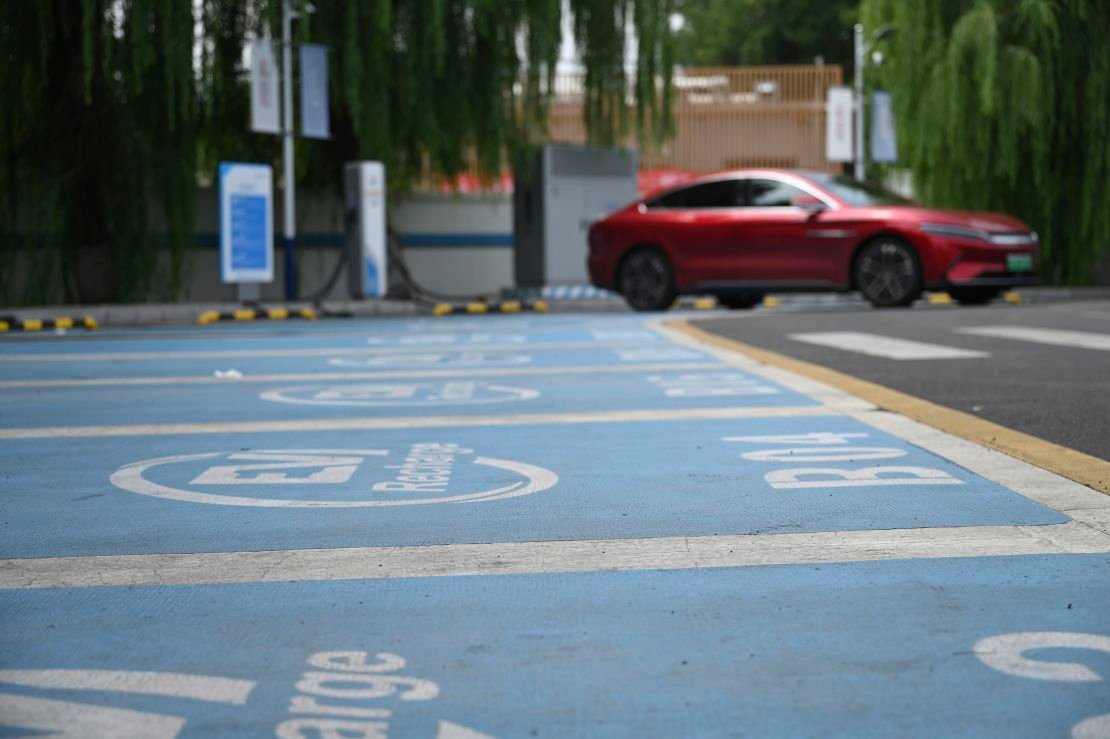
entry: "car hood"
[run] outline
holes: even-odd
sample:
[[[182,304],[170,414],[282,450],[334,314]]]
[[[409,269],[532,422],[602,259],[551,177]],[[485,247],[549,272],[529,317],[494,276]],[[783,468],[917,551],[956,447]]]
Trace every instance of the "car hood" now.
[[[1027,233],[1031,230],[1028,225],[1016,218],[1000,213],[907,207],[899,210],[902,215],[908,216],[919,223],[932,223],[963,227],[993,233]]]

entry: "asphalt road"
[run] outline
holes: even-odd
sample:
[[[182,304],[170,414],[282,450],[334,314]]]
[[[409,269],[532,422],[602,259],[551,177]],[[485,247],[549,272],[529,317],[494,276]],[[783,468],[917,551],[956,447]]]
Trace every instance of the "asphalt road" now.
[[[1110,496],[698,341],[642,316],[611,314],[335,321],[0,339],[0,734],[81,737],[393,737],[952,736],[980,737],[1107,736],[1110,726]],[[863,332],[875,321],[934,321],[963,311],[726,318],[715,325],[751,336],[787,325],[814,332],[816,320]],[[986,309],[973,315],[994,326],[1009,312]]]
[[[1000,424],[1103,459],[1110,459],[1110,302],[1015,306],[1002,303],[981,307],[932,306],[898,310],[835,307],[797,312],[762,311],[698,321],[694,324],[720,335],[827,367],[987,419]],[[887,337],[976,352],[981,355],[900,359],[864,353],[859,349]],[[833,334],[827,344],[815,344],[798,336],[848,331],[869,335],[848,347]],[[1092,341],[1092,337],[1072,336],[1056,332],[1092,334],[1099,347],[1074,345]],[[1048,334],[1030,334],[1026,329],[1048,329]],[[1009,333],[991,330],[1003,326]]]

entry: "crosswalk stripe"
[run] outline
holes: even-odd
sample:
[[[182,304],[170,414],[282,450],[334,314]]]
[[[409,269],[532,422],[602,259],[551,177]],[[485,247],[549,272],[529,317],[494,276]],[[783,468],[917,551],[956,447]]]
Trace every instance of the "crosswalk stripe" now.
[[[843,331],[792,334],[788,337],[796,341],[896,360],[922,360],[990,357],[989,353],[923,342],[913,341],[860,332]]]
[[[1110,351],[1110,335],[1090,332],[1015,326],[980,326],[954,329],[957,333],[995,338],[1009,339],[1051,345]]]

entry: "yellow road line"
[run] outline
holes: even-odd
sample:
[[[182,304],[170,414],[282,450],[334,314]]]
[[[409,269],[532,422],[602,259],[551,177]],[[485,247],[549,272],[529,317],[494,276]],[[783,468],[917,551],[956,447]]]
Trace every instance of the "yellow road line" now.
[[[887,410],[980,445],[1001,452],[1102,492],[1110,495],[1110,462],[994,423],[981,418],[824,367],[713,334],[690,324],[685,320],[672,320],[667,322],[669,326],[700,341],[718,346],[744,355],[754,360],[821,382]]]

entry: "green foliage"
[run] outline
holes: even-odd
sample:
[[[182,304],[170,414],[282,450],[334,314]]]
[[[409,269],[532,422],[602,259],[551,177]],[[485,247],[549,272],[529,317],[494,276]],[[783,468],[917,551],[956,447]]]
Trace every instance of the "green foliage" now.
[[[852,27],[857,20],[858,0],[680,0],[679,9],[687,23],[677,37],[677,58],[680,63],[697,66],[738,65],[812,64],[819,55],[826,63],[843,65],[846,69],[852,66]]]
[[[131,0],[117,5],[107,0],[63,0],[29,3],[10,0],[0,13],[0,200],[0,228],[4,249],[22,248],[40,251],[39,269],[52,264],[70,265],[65,293],[72,299],[82,292],[94,300],[116,295],[126,298],[149,286],[155,275],[156,252],[151,246],[156,214],[164,210],[170,222],[170,249],[180,256],[193,237],[174,226],[191,225],[198,118],[192,67],[192,15],[189,4],[171,0]],[[28,299],[22,291],[40,288],[47,281],[43,274],[34,275],[22,285],[4,285],[14,279],[9,271],[0,284],[12,300]],[[162,278],[171,290],[183,281],[180,258]],[[111,13],[113,7],[126,8],[127,13]],[[85,282],[99,283],[82,291]]]
[[[871,82],[893,90],[904,164],[912,170],[919,195],[929,205],[1006,211],[1027,220],[1041,235],[1046,278],[1075,285],[1088,280],[1092,269],[1110,250],[1110,52],[1105,40],[1110,30],[1110,6],[1097,0],[937,0],[862,0],[862,13],[866,29],[893,22],[899,35],[884,43],[886,62],[868,75]]]
[[[0,302],[35,301],[54,266],[64,265],[68,300],[127,300],[147,297],[151,288],[170,298],[183,284],[185,256],[192,243],[196,181],[212,179],[218,160],[279,162],[279,138],[248,133],[249,100],[243,50],[250,40],[268,32],[280,37],[280,0],[0,0],[0,261],[12,250],[40,249],[33,275],[0,274]],[[324,44],[330,49],[332,141],[298,143],[298,182],[339,187],[342,162],[360,158],[384,160],[393,186],[404,187],[427,173],[456,174],[476,163],[485,174],[500,172],[511,149],[542,138],[561,41],[562,0],[316,0],[314,14],[301,13],[294,30],[298,41]],[[667,22],[675,0],[572,0],[575,36],[586,67],[585,118],[593,142],[621,141],[633,128],[658,139],[669,131],[672,36]],[[635,76],[624,73],[627,34],[635,33],[640,54]],[[167,232],[169,260],[159,260]],[[293,0],[301,12],[308,2]]]

